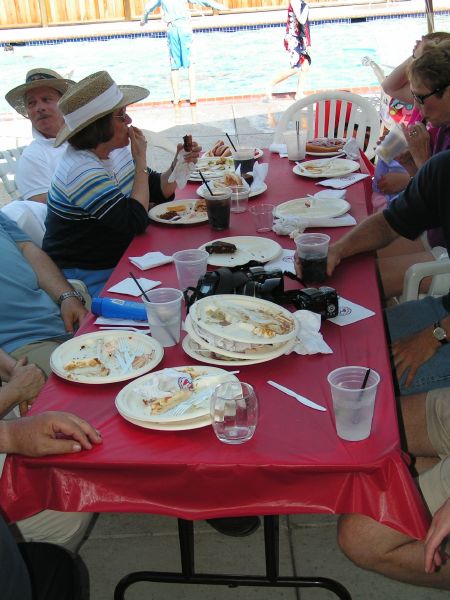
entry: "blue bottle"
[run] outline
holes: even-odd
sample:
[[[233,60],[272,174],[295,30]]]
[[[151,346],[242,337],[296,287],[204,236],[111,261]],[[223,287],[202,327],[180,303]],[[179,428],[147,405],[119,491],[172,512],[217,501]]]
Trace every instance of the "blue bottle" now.
[[[141,321],[147,321],[147,315],[145,307],[142,303],[130,301],[126,301],[121,299],[115,299],[103,297],[95,297],[92,299],[91,312],[94,314],[108,318],[129,319]]]

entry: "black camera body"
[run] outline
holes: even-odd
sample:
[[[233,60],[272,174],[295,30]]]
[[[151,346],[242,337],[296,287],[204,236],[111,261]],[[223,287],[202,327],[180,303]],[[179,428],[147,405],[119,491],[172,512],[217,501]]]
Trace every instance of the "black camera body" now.
[[[329,287],[307,288],[285,291],[283,275],[298,280],[293,274],[279,270],[268,271],[262,266],[250,266],[244,270],[233,271],[227,268],[221,268],[216,271],[207,272],[199,281],[196,288],[189,288],[185,293],[186,304],[188,309],[195,301],[210,295],[235,293],[264,299],[281,305],[290,304],[299,309],[308,310],[320,314],[323,319],[332,318],[338,315],[338,296],[335,289]]]

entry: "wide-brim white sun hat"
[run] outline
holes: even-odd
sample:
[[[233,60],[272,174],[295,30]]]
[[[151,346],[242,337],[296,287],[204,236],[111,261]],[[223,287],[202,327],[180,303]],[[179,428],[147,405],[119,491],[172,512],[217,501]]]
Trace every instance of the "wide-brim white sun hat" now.
[[[27,72],[25,79],[25,83],[14,88],[6,94],[5,98],[10,105],[20,114],[27,117],[27,112],[25,96],[31,90],[41,87],[48,87],[56,90],[63,95],[75,82],[69,79],[65,79],[58,73],[50,69],[42,68],[35,68]]]
[[[126,85],[117,85],[107,71],[101,71],[90,75],[77,83],[68,90],[60,100],[58,105],[63,115],[65,124],[57,134],[54,146],[57,147],[98,119],[118,109],[137,102],[149,96],[149,90],[140,86]]]

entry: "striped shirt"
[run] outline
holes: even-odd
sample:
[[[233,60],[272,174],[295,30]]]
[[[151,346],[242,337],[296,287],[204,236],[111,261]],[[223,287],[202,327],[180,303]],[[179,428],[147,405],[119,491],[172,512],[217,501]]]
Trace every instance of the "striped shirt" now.
[[[149,222],[147,211],[138,201],[130,197],[134,179],[135,167],[129,147],[114,150],[107,160],[101,160],[91,151],[75,149],[69,145],[58,165],[53,177],[48,196],[48,211],[43,248],[61,268],[104,269],[114,267],[135,235],[144,232]],[[160,188],[160,175],[149,170],[150,201],[158,203],[165,201]]]

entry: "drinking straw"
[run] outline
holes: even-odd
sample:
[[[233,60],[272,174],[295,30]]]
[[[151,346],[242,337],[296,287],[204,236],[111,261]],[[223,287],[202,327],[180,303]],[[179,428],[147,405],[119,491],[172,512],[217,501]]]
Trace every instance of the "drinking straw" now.
[[[200,176],[209,192],[212,197],[214,195],[205,178],[200,169],[199,172]]]
[[[237,138],[237,144],[239,148],[240,146],[240,145],[237,128],[237,124],[235,115],[234,111],[234,107],[232,104],[231,106],[233,117],[235,132],[236,140]]]
[[[149,303],[150,301],[144,289],[143,289],[138,280],[132,272],[129,272],[130,275],[145,298]]]
[[[299,125],[299,121],[296,121],[296,127],[297,145],[297,151],[299,151],[299,133],[300,129]]]
[[[237,151],[235,146],[228,133],[226,133],[226,137],[227,137],[229,141],[231,146],[235,152]]]
[[[365,374],[360,390],[361,390],[358,396],[358,401],[361,401],[363,393],[363,391],[366,387],[367,383],[371,370],[371,368],[368,368],[365,373]],[[357,425],[360,421],[360,409],[359,409],[354,412],[352,419],[352,423]]]
[[[366,371],[361,388],[362,390],[365,389],[365,388],[367,384],[368,378],[370,374],[371,370],[371,368],[368,368]]]

